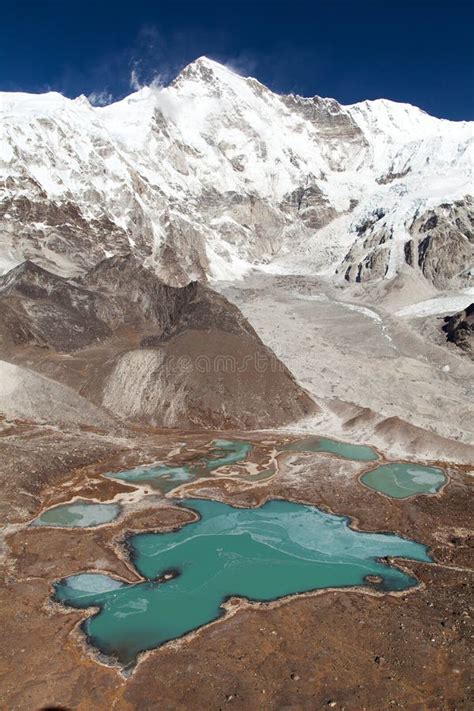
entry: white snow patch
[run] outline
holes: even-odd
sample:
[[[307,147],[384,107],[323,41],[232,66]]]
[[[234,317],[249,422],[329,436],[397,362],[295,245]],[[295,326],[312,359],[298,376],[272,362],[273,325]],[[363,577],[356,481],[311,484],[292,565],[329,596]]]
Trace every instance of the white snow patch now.
[[[455,313],[464,309],[473,301],[474,293],[474,288],[470,288],[457,295],[440,295],[433,298],[422,301],[403,308],[396,312],[396,315],[402,317],[422,317],[440,314],[448,314]]]

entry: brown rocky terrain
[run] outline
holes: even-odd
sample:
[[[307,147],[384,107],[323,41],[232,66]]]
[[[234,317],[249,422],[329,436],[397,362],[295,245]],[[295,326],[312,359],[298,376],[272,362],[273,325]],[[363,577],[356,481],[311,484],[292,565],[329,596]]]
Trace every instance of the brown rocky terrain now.
[[[260,605],[237,600],[224,619],[145,655],[131,676],[125,677],[117,669],[97,661],[77,627],[87,612],[62,608],[50,602],[51,582],[82,570],[104,570],[133,582],[135,576],[122,541],[129,531],[165,530],[186,524],[190,517],[171,497],[145,496],[116,523],[89,530],[43,529],[24,525],[45,507],[66,500],[72,495],[104,500],[127,495],[127,487],[99,476],[101,472],[175,454],[172,461],[178,462],[207,451],[209,435],[193,433],[136,432],[133,441],[118,440],[92,432],[77,436],[19,422],[4,430],[0,443],[5,454],[0,463],[3,506],[11,525],[3,531],[3,582],[0,587],[2,628],[9,642],[1,647],[0,682],[4,707],[10,711],[28,711],[56,707],[80,711],[134,711],[138,708],[189,711],[257,708],[266,711],[296,710],[378,711],[392,708],[410,711],[466,711],[473,707],[469,682],[472,622],[470,593],[472,580],[472,535],[467,500],[472,486],[467,467],[444,465],[451,480],[440,495],[392,501],[360,485],[359,478],[367,464],[344,461],[327,454],[287,454],[279,461],[279,473],[269,481],[252,484],[221,477],[189,485],[186,495],[220,499],[236,505],[255,506],[274,496],[304,501],[352,518],[352,525],[367,531],[395,531],[429,545],[435,564],[398,561],[421,581],[418,588],[398,594],[376,594],[355,590],[329,590]],[[252,436],[255,463],[266,466],[269,451],[285,439],[268,435]],[[8,485],[14,478],[20,486]]]
[[[181,288],[168,286],[130,255],[105,259],[75,282],[58,276],[28,261],[0,278],[0,354],[4,359],[29,368],[28,379],[35,370],[66,387],[75,389],[85,400],[106,411],[102,419],[107,421],[107,413],[121,420],[157,426],[248,427],[269,427],[288,423],[316,411],[315,404],[294,379],[288,370],[262,342],[238,309],[207,286],[195,282]],[[51,412],[53,422],[61,418],[61,399],[58,395],[57,412]],[[23,409],[15,415],[34,418],[34,403],[27,414]],[[35,390],[40,402],[42,396],[39,383]]]

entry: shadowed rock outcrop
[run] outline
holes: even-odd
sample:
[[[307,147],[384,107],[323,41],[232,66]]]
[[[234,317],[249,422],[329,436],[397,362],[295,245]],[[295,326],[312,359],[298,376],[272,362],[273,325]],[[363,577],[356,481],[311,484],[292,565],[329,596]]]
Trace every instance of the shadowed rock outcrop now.
[[[30,261],[26,261],[0,278],[0,345],[5,346],[18,346],[30,344],[35,346],[50,348],[57,351],[74,351],[113,334],[104,320],[99,317],[102,297],[70,281],[49,272]]]
[[[404,228],[404,232],[411,237],[403,243],[403,256],[405,264],[417,271],[437,288],[442,289],[462,286],[469,283],[474,264],[474,215],[472,198],[467,194],[464,199],[442,204],[415,217],[411,223]],[[389,272],[393,242],[396,236],[384,209],[378,208],[358,223],[355,228],[358,237],[345,257],[341,269],[346,281],[364,282],[384,278]]]
[[[464,200],[443,204],[437,208],[421,215],[414,223],[410,231],[413,237],[412,244],[416,245],[416,257],[411,261],[417,261],[418,265],[424,276],[438,288],[442,289],[468,281],[470,273],[474,266],[474,216],[473,201],[470,196],[466,196]]]
[[[474,358],[474,303],[472,303],[465,309],[444,319],[445,325],[442,327],[447,336],[447,340],[454,343],[469,354]]]

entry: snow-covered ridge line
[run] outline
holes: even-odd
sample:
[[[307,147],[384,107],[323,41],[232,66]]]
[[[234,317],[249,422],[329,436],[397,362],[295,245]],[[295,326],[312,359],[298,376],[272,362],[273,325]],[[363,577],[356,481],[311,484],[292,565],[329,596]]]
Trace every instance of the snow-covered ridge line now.
[[[214,61],[202,57],[186,67],[168,87],[145,87],[121,100],[104,107],[92,106],[84,96],[72,100],[54,92],[43,95],[0,93],[0,260],[8,264],[30,257],[69,273],[86,268],[103,256],[132,250],[174,281],[244,272],[246,267],[296,253],[311,256],[318,249],[337,261],[316,260],[326,274],[337,270],[349,279],[392,277],[405,265],[404,251],[414,220],[441,204],[461,200],[471,189],[473,157],[473,124],[435,118],[410,105],[380,99],[342,107],[336,100],[274,94],[254,78],[244,78]],[[348,237],[337,241],[356,248],[339,256],[320,231],[337,216],[350,215]]]
[[[136,101],[148,97],[152,94],[157,95],[171,85],[179,83],[183,77],[188,78],[198,76],[198,70],[207,69],[236,88],[241,88],[237,82],[242,81],[255,83],[276,96],[286,96],[269,90],[253,76],[244,76],[214,60],[201,56],[183,68],[179,75],[167,85],[146,85],[124,97],[113,101],[104,106],[96,106],[91,103],[86,95],[82,94],[74,98],[70,98],[56,91],[40,92],[36,93],[30,92],[0,91],[0,113],[7,113],[17,108],[24,110],[30,108],[34,110],[38,109],[43,102],[51,108],[63,107],[69,102],[79,105],[88,106],[97,112],[125,101]],[[383,98],[362,100],[352,104],[342,104],[332,98],[313,95],[308,97],[291,93],[288,95],[302,101],[320,101],[327,102],[331,105],[336,105],[346,110],[374,111],[390,113],[392,107],[397,107],[407,113],[415,112],[421,115],[451,124],[464,125],[473,125],[468,121],[457,121],[435,117],[414,105],[407,102],[400,102]]]

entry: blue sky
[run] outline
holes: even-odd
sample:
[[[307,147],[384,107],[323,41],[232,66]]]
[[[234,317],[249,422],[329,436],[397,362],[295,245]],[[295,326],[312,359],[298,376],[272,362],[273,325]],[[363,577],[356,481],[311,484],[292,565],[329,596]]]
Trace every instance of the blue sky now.
[[[0,0],[0,90],[46,91],[55,89],[69,96],[94,95],[98,101],[121,97],[131,91],[131,83],[146,83],[158,77],[163,83],[173,78],[182,66],[203,54],[232,66],[245,75],[251,74],[276,91],[335,97],[343,103],[382,97],[412,103],[437,116],[455,119],[474,119],[474,60],[472,35],[473,5],[467,0],[360,0],[221,0],[81,0]]]

